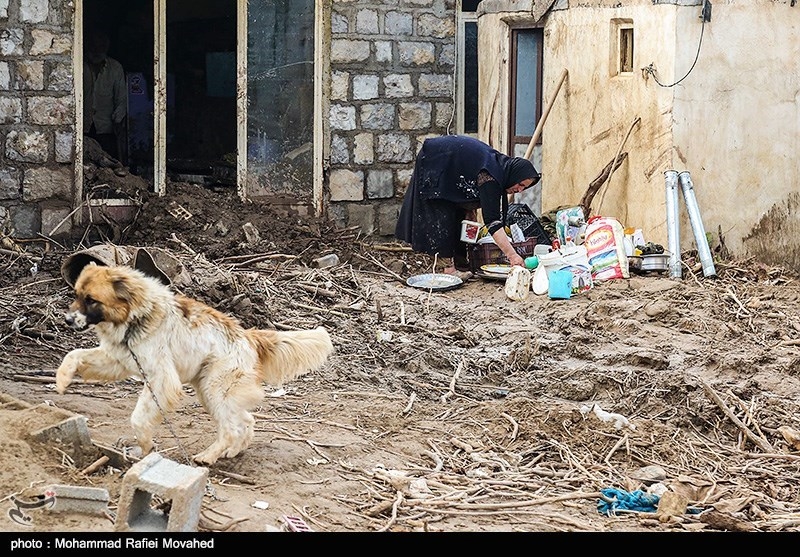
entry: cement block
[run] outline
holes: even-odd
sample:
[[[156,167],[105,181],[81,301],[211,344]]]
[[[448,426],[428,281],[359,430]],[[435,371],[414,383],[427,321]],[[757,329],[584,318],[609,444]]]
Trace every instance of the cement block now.
[[[196,531],[208,475],[208,468],[187,466],[167,459],[156,453],[151,453],[131,467],[125,475],[118,504],[118,511],[115,523],[115,531],[124,531],[187,532]],[[164,503],[156,508],[153,504],[153,496],[158,496]]]
[[[31,436],[38,442],[45,444],[56,444],[72,458],[76,467],[82,468],[95,461],[99,455],[99,451],[92,442],[85,416],[76,415],[67,418],[55,424],[31,432]]]
[[[46,510],[57,513],[74,513],[89,514],[103,516],[108,510],[109,494],[106,489],[79,486],[57,485],[51,485],[45,491],[46,495],[52,494],[54,498],[54,503],[52,507],[46,507]]]

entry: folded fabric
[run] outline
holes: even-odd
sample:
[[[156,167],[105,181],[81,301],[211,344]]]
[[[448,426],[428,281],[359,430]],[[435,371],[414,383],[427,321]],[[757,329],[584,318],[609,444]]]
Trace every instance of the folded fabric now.
[[[660,497],[657,495],[649,494],[640,490],[629,492],[614,488],[607,488],[601,490],[602,495],[607,499],[599,498],[597,506],[599,513],[611,516],[615,514],[617,510],[626,510],[644,512],[656,512]]]

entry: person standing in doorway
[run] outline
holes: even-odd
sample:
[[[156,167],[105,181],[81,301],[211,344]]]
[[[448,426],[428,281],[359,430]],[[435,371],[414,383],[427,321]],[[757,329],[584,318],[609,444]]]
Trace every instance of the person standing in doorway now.
[[[108,35],[99,29],[88,33],[84,51],[84,133],[95,139],[109,155],[125,164],[126,124],[128,102],[127,95],[127,82],[124,69],[118,61],[108,56],[110,41]]]

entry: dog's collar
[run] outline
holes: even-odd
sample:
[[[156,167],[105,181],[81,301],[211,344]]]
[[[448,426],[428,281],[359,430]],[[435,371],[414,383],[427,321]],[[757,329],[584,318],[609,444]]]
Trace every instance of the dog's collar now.
[[[144,326],[144,320],[138,317],[131,320],[127,328],[123,337],[123,340],[126,345],[129,345],[130,341],[135,339],[139,332]]]

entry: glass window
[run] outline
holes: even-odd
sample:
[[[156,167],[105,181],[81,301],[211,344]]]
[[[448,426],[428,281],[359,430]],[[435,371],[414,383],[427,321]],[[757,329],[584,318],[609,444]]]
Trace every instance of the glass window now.
[[[313,181],[314,56],[314,33],[315,13],[313,0],[277,0],[269,2],[250,2],[248,6],[248,123],[248,165],[255,171],[248,174],[248,194],[250,198],[281,196],[303,200],[312,194],[309,184]]]
[[[457,91],[455,113],[456,111],[456,133],[476,136],[478,132],[478,30],[476,10],[481,0],[462,0],[459,15],[457,70]]]
[[[511,142],[516,148],[516,144],[523,144],[526,148],[532,136],[541,115],[542,40],[543,36],[541,29],[516,29],[512,31],[511,122]]]

